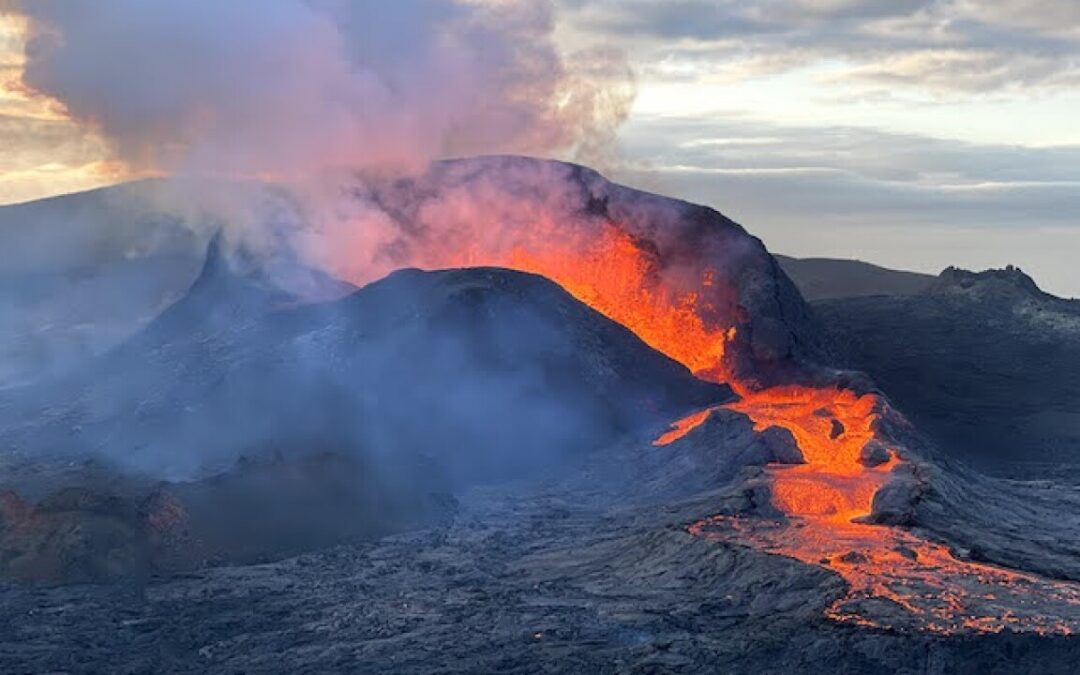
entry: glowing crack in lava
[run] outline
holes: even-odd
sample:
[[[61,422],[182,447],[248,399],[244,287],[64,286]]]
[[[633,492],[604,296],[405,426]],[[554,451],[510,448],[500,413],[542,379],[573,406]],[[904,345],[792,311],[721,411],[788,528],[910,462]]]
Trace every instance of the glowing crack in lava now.
[[[726,347],[736,335],[729,290],[716,280],[722,275],[702,253],[676,277],[669,275],[651,242],[640,241],[613,224],[557,224],[540,219],[532,226],[490,239],[480,236],[430,241],[409,256],[407,263],[427,269],[456,267],[499,266],[542,275],[558,283],[579,300],[633,331],[647,344],[678,361],[704,379],[730,384],[742,398],[728,407],[750,416],[759,431],[775,425],[791,431],[807,463],[801,465],[769,467],[774,506],[787,516],[780,522],[719,516],[691,525],[691,534],[741,543],[833,570],[847,581],[850,591],[826,612],[834,620],[881,626],[904,626],[941,632],[1010,630],[1068,634],[1080,629],[1080,594],[1074,586],[992,567],[957,561],[942,547],[898,528],[856,522],[870,512],[873,496],[903,459],[897,447],[880,447],[875,466],[862,457],[869,442],[879,442],[874,428],[883,402],[871,395],[859,396],[845,389],[790,386],[753,390],[732,378],[725,362]],[[678,441],[707,420],[710,410],[703,410],[678,421],[654,443],[660,446]],[[1040,612],[1017,609],[1039,606]]]

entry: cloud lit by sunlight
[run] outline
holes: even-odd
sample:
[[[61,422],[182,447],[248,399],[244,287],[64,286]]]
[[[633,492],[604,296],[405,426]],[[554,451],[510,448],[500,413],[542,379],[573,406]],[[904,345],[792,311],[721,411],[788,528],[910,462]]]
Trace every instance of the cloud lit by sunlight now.
[[[25,59],[23,53],[26,36],[26,22],[16,14],[0,14],[0,136],[4,150],[0,155],[0,204],[18,202],[117,183],[131,178],[132,174],[121,164],[111,160],[107,145],[102,140],[70,120],[57,102],[27,91],[20,82]]]

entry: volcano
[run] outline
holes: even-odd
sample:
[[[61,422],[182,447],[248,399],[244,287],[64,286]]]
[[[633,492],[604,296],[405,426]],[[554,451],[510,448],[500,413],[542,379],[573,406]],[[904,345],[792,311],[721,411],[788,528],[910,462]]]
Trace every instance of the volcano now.
[[[102,500],[59,500],[69,482],[130,504],[124,550],[150,548],[144,572],[163,575],[138,599],[112,604],[97,588],[57,587],[47,601],[78,606],[73,621],[100,646],[94,658],[115,660],[131,639],[137,644],[185,631],[184,667],[274,669],[283,651],[294,667],[429,671],[436,652],[450,670],[525,670],[538,659],[558,659],[570,670],[593,672],[617,661],[642,670],[689,671],[735,663],[764,672],[924,670],[927,656],[944,671],[986,672],[1037,654],[1041,664],[1072,664],[1080,622],[1080,554],[1076,492],[1052,483],[1021,483],[976,473],[921,431],[867,375],[847,369],[851,353],[824,312],[816,313],[760,241],[714,210],[622,187],[581,166],[510,156],[439,162],[420,177],[366,180],[349,197],[382,224],[374,239],[326,248],[317,262],[333,275],[340,300],[312,302],[239,265],[220,236],[211,242],[202,271],[181,299],[104,354],[11,392],[2,412],[11,488],[37,503],[9,502],[0,539],[8,562],[70,554],[38,543],[72,527]],[[340,520],[362,520],[364,527],[324,528],[319,536],[273,549],[273,518],[258,518],[276,494],[288,512],[313,514],[281,527],[293,531]],[[283,478],[328,450],[357,480],[330,481],[326,471],[302,470],[304,489],[285,489]],[[223,567],[205,566],[183,552],[210,540]],[[47,634],[53,615],[45,612],[5,635]],[[308,486],[331,483],[348,498],[312,503]],[[35,591],[14,585],[3,592],[15,611],[33,602]],[[183,537],[162,542],[162,521],[185,523]],[[229,528],[215,528],[213,512],[241,514]],[[124,577],[128,568],[98,565],[102,578]],[[35,665],[55,669],[54,656],[38,650]],[[59,470],[91,458],[94,470]],[[324,636],[327,650],[313,655],[308,645]],[[949,287],[972,288],[954,272]]]

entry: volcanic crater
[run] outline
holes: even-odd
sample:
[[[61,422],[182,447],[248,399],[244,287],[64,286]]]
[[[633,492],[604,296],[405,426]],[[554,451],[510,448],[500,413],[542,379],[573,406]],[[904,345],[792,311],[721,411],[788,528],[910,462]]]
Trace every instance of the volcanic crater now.
[[[585,167],[516,156],[439,162],[418,178],[366,181],[352,198],[381,214],[389,228],[371,256],[337,245],[318,261],[338,300],[311,302],[245,266],[241,243],[216,235],[188,292],[149,323],[65,373],[3,389],[4,499],[0,505],[0,572],[8,615],[0,662],[54,670],[122,664],[122,670],[274,670],[281,662],[373,672],[428,670],[436,658],[446,672],[528,671],[538,653],[580,672],[723,669],[733,663],[767,673],[830,666],[844,672],[994,672],[1005,660],[1037,656],[1048,673],[1075,664],[1080,615],[1080,496],[1053,482],[1015,482],[973,471],[912,422],[870,376],[847,368],[853,359],[758,239],[714,210],[618,186]],[[74,667],[46,645],[60,629],[93,642]],[[172,645],[169,656],[126,649],[155,639]],[[121,596],[72,582],[121,583],[131,591]]]

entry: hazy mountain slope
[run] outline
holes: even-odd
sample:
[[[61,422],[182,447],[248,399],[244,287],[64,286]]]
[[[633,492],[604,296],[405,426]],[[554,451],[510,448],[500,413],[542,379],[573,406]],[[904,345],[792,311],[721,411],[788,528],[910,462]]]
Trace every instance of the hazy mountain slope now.
[[[811,301],[826,299],[880,295],[908,296],[922,292],[933,283],[934,275],[889,269],[856,260],[821,258],[797,258],[773,254],[783,269],[796,285],[806,300]]]
[[[5,401],[2,420],[6,444],[33,453],[55,453],[104,458],[154,475],[181,476],[226,467],[240,455],[344,448],[367,452],[434,454],[461,463],[454,470],[501,471],[550,461],[552,452],[574,453],[628,427],[668,420],[672,414],[730,396],[727,387],[699,382],[682,366],[649,348],[628,330],[583,305],[545,278],[505,270],[479,269],[425,273],[406,269],[335,302],[275,310],[278,292],[232,272],[215,244],[203,271],[187,295],[127,342],[59,379],[22,389]]]
[[[103,352],[137,330],[180,296],[198,273],[206,239],[179,219],[156,209],[151,198],[154,182],[144,182],[0,207],[0,318],[5,334],[0,343],[0,385],[61,370],[86,357]]]
[[[87,358],[104,353],[139,330],[184,294],[199,273],[208,240],[229,225],[202,210],[198,199],[186,196],[187,184],[180,181],[149,180],[0,207],[0,322],[5,328],[0,344],[0,387],[61,373]],[[324,299],[339,297],[351,288],[284,256],[269,259],[253,255],[236,236],[230,238],[234,263],[258,273],[268,285],[284,287],[290,295]],[[272,204],[272,192],[255,184],[222,184],[214,187],[239,198],[253,194]]]

